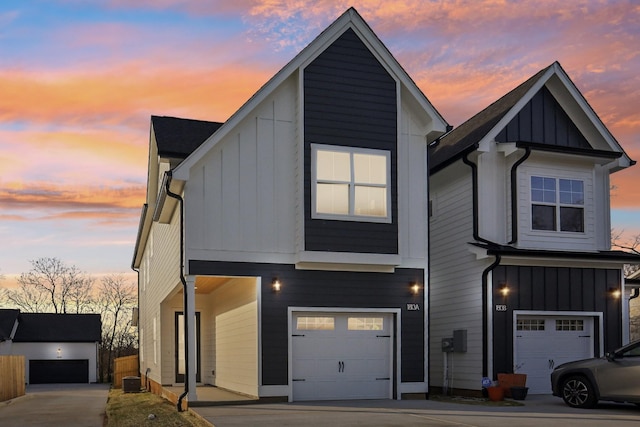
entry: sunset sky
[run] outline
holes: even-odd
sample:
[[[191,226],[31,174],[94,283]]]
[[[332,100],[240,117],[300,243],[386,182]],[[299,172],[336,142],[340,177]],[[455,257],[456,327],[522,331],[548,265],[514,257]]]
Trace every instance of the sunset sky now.
[[[456,126],[556,59],[633,160],[640,160],[640,7],[637,1],[547,1],[307,0],[1,0],[0,11],[0,271],[6,282],[30,268],[29,260],[53,256],[92,274],[129,272],[138,223],[145,195],[150,119],[152,114],[223,122],[308,43],[350,6],[355,7],[450,125]],[[612,226],[630,235],[640,233],[640,165],[613,175]]]

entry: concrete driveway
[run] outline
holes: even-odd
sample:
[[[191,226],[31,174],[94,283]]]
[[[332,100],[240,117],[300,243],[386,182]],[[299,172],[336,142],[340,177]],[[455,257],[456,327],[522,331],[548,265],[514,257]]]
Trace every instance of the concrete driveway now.
[[[26,395],[6,402],[0,402],[0,426],[6,427],[41,426],[90,427],[102,427],[104,415],[110,384],[45,384],[41,385],[27,385]]]
[[[528,396],[522,407],[497,407],[444,402],[408,400],[400,401],[380,401],[326,402],[280,404],[263,404],[210,407],[196,407],[191,409],[217,427],[256,426],[264,427],[295,426],[313,427],[318,426],[342,427],[359,426],[375,427],[380,426],[424,427],[433,426],[493,427],[502,426],[535,427],[571,426],[590,427],[612,426],[621,427],[640,425],[640,408],[630,405],[602,403],[597,408],[590,410],[579,410],[568,407],[560,399],[550,396]]]

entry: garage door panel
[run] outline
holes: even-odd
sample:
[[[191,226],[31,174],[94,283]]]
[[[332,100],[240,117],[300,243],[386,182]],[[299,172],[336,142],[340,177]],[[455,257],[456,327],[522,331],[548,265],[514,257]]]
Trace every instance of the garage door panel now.
[[[317,315],[302,313],[294,315],[294,335],[292,339],[293,400],[371,399],[391,397],[391,359],[390,316],[385,314],[367,314],[325,313]],[[300,330],[298,326],[306,328],[329,324],[334,328],[330,331],[310,330]],[[325,317],[325,320],[317,320],[313,317]],[[332,318],[332,323],[326,320]]]
[[[69,360],[68,359],[44,360],[36,360],[34,359],[29,361],[29,384],[36,384],[71,383],[89,383],[89,363],[88,359]]]
[[[545,394],[551,392],[550,375],[554,367],[563,363],[593,357],[593,319],[589,317],[558,315],[539,316],[519,315],[517,319],[514,366],[518,372],[527,374],[527,385],[531,394]]]

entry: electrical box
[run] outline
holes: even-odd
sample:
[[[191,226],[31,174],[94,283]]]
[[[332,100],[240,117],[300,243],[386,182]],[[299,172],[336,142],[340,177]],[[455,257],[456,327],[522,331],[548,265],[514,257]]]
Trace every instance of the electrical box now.
[[[453,330],[453,352],[467,352],[467,330]]]
[[[442,351],[445,352],[453,352],[454,350],[454,345],[453,338],[442,338]]]

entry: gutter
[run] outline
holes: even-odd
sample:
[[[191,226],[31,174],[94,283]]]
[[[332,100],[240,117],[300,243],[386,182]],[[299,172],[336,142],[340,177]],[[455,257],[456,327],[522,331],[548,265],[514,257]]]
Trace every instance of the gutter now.
[[[483,300],[482,309],[482,329],[484,336],[482,340],[482,377],[488,377],[488,327],[489,323],[488,318],[489,310],[489,306],[487,302],[488,296],[488,274],[494,270],[500,263],[502,257],[496,253],[494,262],[482,271],[482,296]]]
[[[519,160],[515,162],[511,169],[511,215],[512,239],[508,244],[513,244],[517,242],[518,238],[518,210],[517,205],[518,207],[517,192],[517,168],[523,163],[527,160],[531,153],[531,149],[528,145],[525,148],[525,153]]]
[[[187,308],[188,304],[187,289],[187,284],[184,275],[184,217],[183,206],[184,202],[181,196],[170,191],[170,186],[172,178],[172,173],[169,171],[165,173],[166,180],[165,185],[166,195],[179,201],[180,211],[180,278],[183,288],[184,335],[185,373],[185,384],[184,391],[179,397],[176,405],[178,412],[183,412],[182,402],[189,392],[189,380],[188,376],[189,372],[189,339],[190,335],[188,331],[189,318]]]
[[[473,205],[472,209],[473,223],[473,236],[474,240],[488,244],[492,245],[496,244],[479,236],[478,213],[478,180],[477,165],[469,160],[468,157],[469,153],[462,157],[462,161],[469,166],[472,170],[472,197]]]

